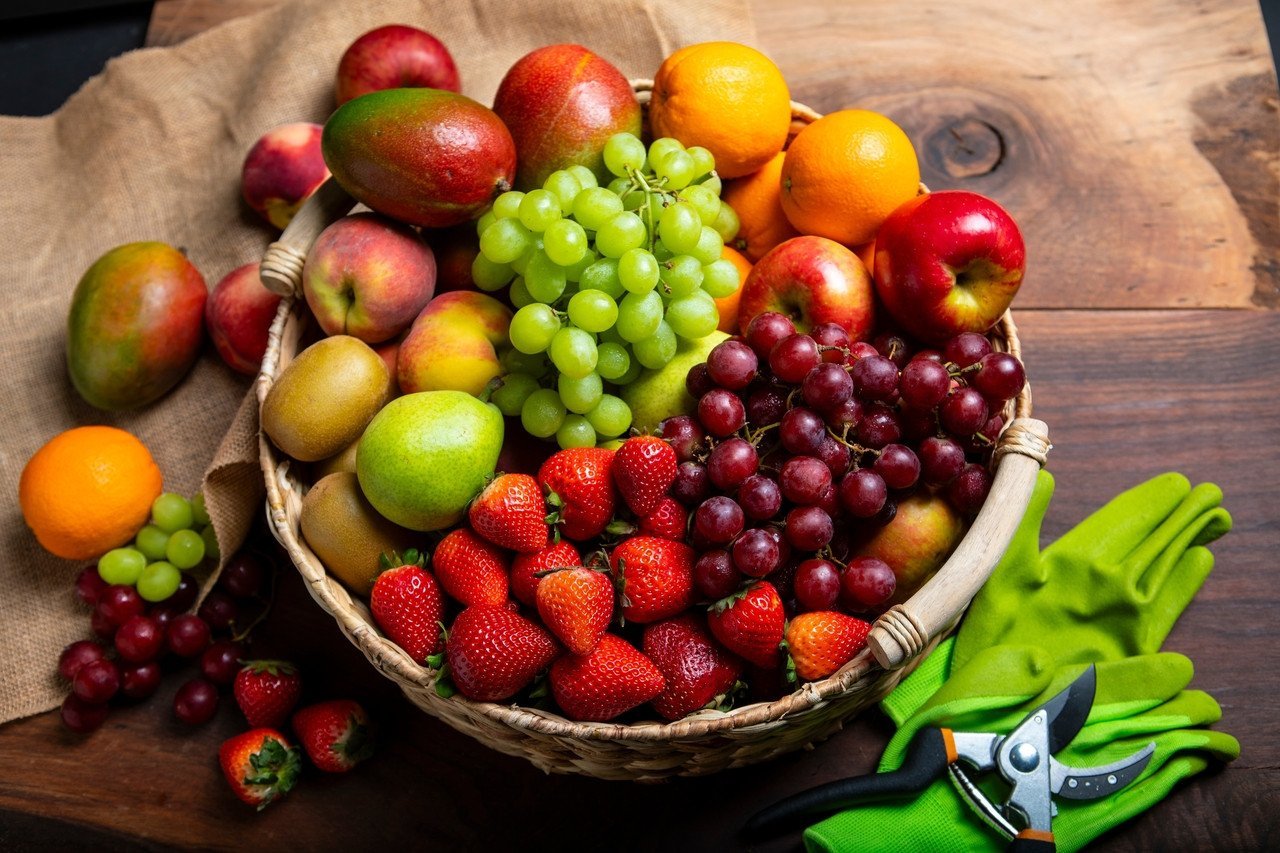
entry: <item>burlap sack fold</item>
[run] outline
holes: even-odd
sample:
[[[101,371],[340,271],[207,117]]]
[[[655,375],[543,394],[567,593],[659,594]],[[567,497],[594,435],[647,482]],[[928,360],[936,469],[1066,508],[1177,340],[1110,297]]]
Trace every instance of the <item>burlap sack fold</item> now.
[[[292,121],[323,121],[333,107],[333,74],[342,52],[359,34],[384,23],[408,23],[430,30],[448,44],[460,68],[464,93],[487,105],[510,63],[538,45],[578,42],[600,53],[632,77],[652,77],[664,55],[685,44],[718,39],[754,42],[754,29],[744,0],[573,0],[553,3],[474,0],[465,4],[406,0],[348,3],[313,0],[285,4],[224,25],[174,47],[136,51],[112,61],[56,113],[44,118],[0,118],[0,277],[6,297],[0,305],[0,387],[5,427],[0,436],[0,522],[4,549],[0,564],[0,723],[56,707],[67,690],[56,678],[56,657],[67,642],[88,636],[88,612],[73,596],[72,581],[81,565],[56,559],[42,550],[22,521],[16,498],[19,473],[30,455],[57,432],[84,423],[112,424],[137,434],[153,451],[169,489],[191,495],[202,485],[224,554],[238,546],[263,504],[257,457],[257,409],[246,378],[231,373],[209,349],[182,384],[158,403],[138,412],[108,415],[80,401],[65,376],[64,329],[71,293],[84,270],[110,247],[138,240],[160,240],[183,248],[211,285],[233,268],[259,258],[274,235],[239,200],[239,171],[245,153],[258,137],[273,126]]]

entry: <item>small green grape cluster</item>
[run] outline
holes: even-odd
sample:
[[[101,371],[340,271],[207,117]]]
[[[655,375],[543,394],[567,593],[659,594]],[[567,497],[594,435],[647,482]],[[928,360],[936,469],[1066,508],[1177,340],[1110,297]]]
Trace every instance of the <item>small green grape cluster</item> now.
[[[162,601],[174,594],[181,581],[181,572],[196,569],[207,558],[218,559],[218,546],[202,494],[197,494],[190,500],[176,493],[163,493],[153,501],[150,522],[139,530],[132,547],[115,548],[98,559],[98,573],[106,583],[135,586],[141,598],[150,602]]]
[[[643,368],[659,369],[675,357],[679,339],[696,340],[714,332],[720,320],[714,300],[732,294],[740,284],[736,266],[722,258],[723,243],[737,235],[738,217],[720,198],[721,183],[710,151],[669,138],[656,139],[648,148],[632,133],[612,135],[603,149],[604,164],[616,178],[602,188],[590,168],[575,166],[552,173],[539,190],[505,192],[478,222],[479,250],[471,271],[478,288],[493,292],[509,285],[509,297],[516,310],[508,330],[513,349],[503,357],[506,374],[491,400],[508,416],[519,416],[526,431],[539,438],[555,437],[562,448],[588,446],[622,435],[631,424],[631,411],[619,397],[608,392],[633,381]]]

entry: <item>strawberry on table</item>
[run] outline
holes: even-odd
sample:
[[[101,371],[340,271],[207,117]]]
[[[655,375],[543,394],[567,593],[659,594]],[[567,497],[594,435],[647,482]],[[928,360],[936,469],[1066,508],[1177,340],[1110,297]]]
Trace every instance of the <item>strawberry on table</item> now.
[[[639,651],[618,636],[606,633],[592,652],[586,655],[562,655],[551,667],[549,682],[554,699],[569,718],[584,721],[607,721],[650,700],[663,690],[664,677],[655,664]]]
[[[555,571],[543,577],[537,588],[536,597],[537,610],[547,628],[563,643],[570,653],[579,655],[586,654],[594,649],[609,626],[614,609],[614,588],[609,576],[602,571],[581,567]]]
[[[444,614],[444,599],[438,582],[424,567],[411,560],[409,564],[397,566],[384,571],[375,578],[370,597],[370,608],[375,621],[385,634],[417,663],[424,663],[428,656],[439,650],[443,642],[440,627]],[[416,561],[421,558],[414,554]]]
[[[708,632],[705,617],[697,613],[689,612],[668,620],[647,625],[643,633],[642,652],[656,664],[665,679],[664,690],[650,702],[652,706],[663,718],[674,720],[706,707],[719,704],[733,689],[743,671],[743,661],[719,645]]]
[[[432,565],[437,578],[447,594],[466,606],[483,604],[500,605],[507,600],[509,588],[509,564],[507,555],[495,545],[483,539],[467,528],[458,528],[444,537],[437,546],[432,556]]]
[[[512,561],[510,584],[512,595],[521,603],[530,606],[536,606],[536,590],[542,579],[541,573],[552,569],[569,568],[582,565],[581,557],[576,547],[568,540],[561,540],[533,554],[517,554]]]
[[[796,675],[802,680],[809,681],[827,678],[851,660],[864,649],[872,626],[864,620],[834,611],[812,611],[797,615],[787,626],[785,634],[788,650],[795,665]]]
[[[301,679],[296,667],[289,662],[274,660],[257,660],[247,662],[236,675],[233,685],[233,694],[249,725],[255,727],[272,727],[282,725],[296,704],[301,692]]]
[[[759,581],[739,592],[720,600],[713,605],[708,616],[708,623],[712,633],[724,646],[750,662],[766,668],[775,667],[780,659],[779,645],[783,639],[786,619],[781,599],[772,584],[766,581]]]
[[[614,480],[619,492],[634,514],[642,519],[654,510],[676,478],[678,461],[675,451],[668,442],[654,435],[640,435],[626,439],[615,453],[613,467]]]
[[[219,749],[219,762],[223,773],[232,790],[240,800],[260,810],[289,791],[295,783],[300,767],[299,750],[288,742],[284,735],[272,728],[258,727],[226,740]]]
[[[542,490],[535,478],[526,474],[502,474],[487,485],[472,503],[469,512],[470,525],[475,532],[496,545],[523,553],[534,553],[546,547],[549,539],[546,504]]]
[[[685,540],[688,518],[688,514],[682,505],[672,497],[664,496],[658,502],[655,508],[647,515],[640,518],[638,528],[641,533],[648,535],[680,542]]]
[[[508,698],[526,686],[555,659],[560,650],[553,636],[541,627],[502,606],[476,605],[461,611],[451,627],[446,646],[446,656],[453,683],[464,696],[479,701],[499,701]]]
[[[638,623],[649,623],[673,616],[693,605],[695,597],[693,574],[694,551],[684,543],[650,536],[632,536],[616,546],[608,557],[612,571],[621,588],[621,612],[624,619]]]
[[[372,755],[374,742],[370,720],[364,708],[353,700],[339,699],[321,702],[301,709],[293,715],[292,726],[309,759],[320,770],[333,773],[345,772]]]
[[[577,541],[588,540],[602,533],[614,515],[615,501],[611,470],[615,451],[589,447],[561,450],[549,457],[539,469],[537,480],[548,493],[548,501],[555,510],[553,521],[564,536]]]

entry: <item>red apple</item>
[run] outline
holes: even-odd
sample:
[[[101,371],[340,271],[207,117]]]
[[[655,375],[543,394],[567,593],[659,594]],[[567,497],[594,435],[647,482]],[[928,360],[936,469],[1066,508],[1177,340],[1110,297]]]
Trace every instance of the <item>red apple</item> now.
[[[853,556],[879,558],[893,569],[898,584],[890,603],[900,603],[908,598],[938,570],[955,549],[965,532],[964,522],[952,506],[941,495],[920,491],[898,502],[895,517],[854,550]]]
[[[397,377],[401,393],[410,394],[424,391],[457,390],[478,396],[484,392],[488,383],[502,373],[499,351],[509,345],[508,330],[513,311],[491,296],[473,291],[455,291],[442,294],[431,301],[416,318],[397,355]]]
[[[517,61],[504,77],[495,96],[494,110],[510,130],[517,148],[517,186],[522,189],[538,188],[553,171],[581,164],[591,169],[603,185],[611,177],[603,165],[603,146],[610,136],[621,131],[640,135],[642,115],[633,90],[624,74],[600,56],[577,44],[556,44],[537,49]]]
[[[242,193],[246,202],[267,221],[283,231],[302,204],[330,174],[321,153],[322,126],[314,123],[293,123],[277,127],[264,134],[249,151],[244,162],[242,172]]]
[[[406,329],[430,300],[436,283],[436,263],[431,249],[413,228],[374,213],[359,213],[341,218],[322,231],[308,254],[303,271],[304,295],[321,328],[329,335],[346,334],[371,344],[391,339]]]
[[[388,25],[367,32],[350,45],[340,60],[337,73],[336,99],[339,106],[354,98],[371,92],[400,87],[421,87],[441,89],[457,93],[461,91],[458,71],[451,55],[442,42],[430,33],[405,25]]]
[[[821,323],[836,323],[848,330],[853,340],[866,340],[874,324],[874,296],[871,278],[865,266],[850,249],[829,239],[816,236],[799,236],[783,242],[768,252],[755,264],[742,287],[738,319],[740,328],[745,329],[757,315],[767,312],[777,312],[791,319],[798,330],[804,332]]]
[[[269,328],[274,320],[281,297],[266,288],[259,275],[259,263],[253,262],[233,270],[217,283],[206,303],[205,318],[207,329],[218,353],[233,370],[249,375],[256,374],[267,349]]]
[[[882,225],[876,236],[874,267],[876,289],[885,307],[901,327],[925,343],[937,345],[963,332],[985,333],[1003,316],[1021,285],[1025,269],[1025,243],[1016,222],[999,204],[979,194],[966,191],[941,191],[913,198],[896,209]]]

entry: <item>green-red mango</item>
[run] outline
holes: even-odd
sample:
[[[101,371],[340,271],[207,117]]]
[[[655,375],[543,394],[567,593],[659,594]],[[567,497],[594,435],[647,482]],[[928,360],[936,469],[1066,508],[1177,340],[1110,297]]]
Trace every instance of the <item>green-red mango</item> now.
[[[203,317],[208,291],[202,275],[179,250],[160,242],[137,242],[115,247],[96,261],[86,272],[75,289],[68,318],[66,349],[69,376],[78,393],[91,405],[106,410],[122,410],[144,406],[164,395],[185,376],[198,356],[203,332]]]
[[[375,211],[414,225],[442,228],[479,217],[498,194],[511,188],[516,166],[516,151],[510,132],[494,112],[471,99],[452,92],[426,88],[399,88],[370,93],[346,102],[327,120],[322,137],[322,154],[333,176],[349,194]]]

